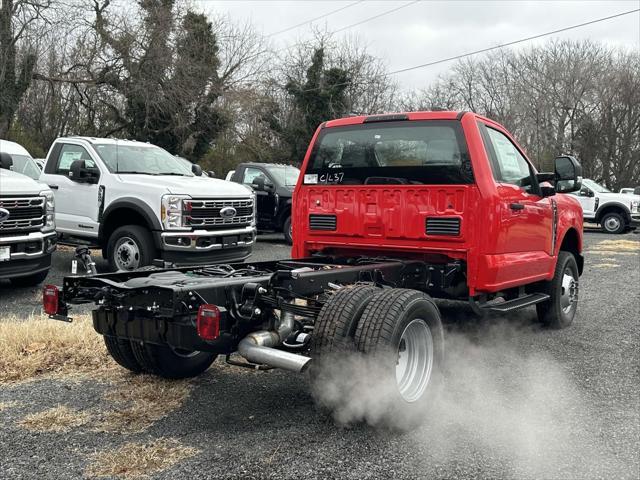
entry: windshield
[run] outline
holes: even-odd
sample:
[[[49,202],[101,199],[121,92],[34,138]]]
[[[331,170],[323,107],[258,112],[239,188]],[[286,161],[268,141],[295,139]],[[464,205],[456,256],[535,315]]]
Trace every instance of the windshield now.
[[[345,127],[335,127],[322,130],[314,146],[304,180],[305,183],[354,184],[464,184],[473,182],[471,166],[460,122],[454,121],[401,121],[393,122],[363,124]]]
[[[300,172],[298,168],[292,166],[280,165],[269,165],[265,167],[274,179],[276,183],[285,186],[295,186],[297,182]]]
[[[155,175],[170,175],[193,176],[190,167],[186,165],[183,161],[159,147],[147,144],[135,145],[128,144],[122,145],[115,143],[103,144],[97,143],[94,147],[111,173],[125,173]]]
[[[11,170],[20,173],[29,177],[35,180],[38,180],[41,172],[34,160],[30,157],[25,155],[11,154],[11,156],[13,163]]]
[[[582,185],[587,187],[593,191],[597,193],[610,193],[612,192],[608,189],[589,179],[583,179],[582,181]]]

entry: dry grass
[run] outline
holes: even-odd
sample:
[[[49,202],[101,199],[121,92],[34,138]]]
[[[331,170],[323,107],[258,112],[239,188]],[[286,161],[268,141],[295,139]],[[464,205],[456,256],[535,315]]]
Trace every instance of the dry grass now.
[[[90,478],[103,477],[114,477],[127,479],[146,478],[153,474],[160,472],[169,468],[181,461],[194,456],[198,453],[197,449],[185,446],[175,439],[161,438],[147,444],[131,442],[125,444],[117,449],[98,453],[93,456],[92,461],[85,470],[85,475]]]
[[[75,410],[65,406],[59,406],[40,412],[28,415],[18,423],[24,428],[32,431],[43,432],[65,432],[71,429],[85,425],[91,420],[91,414],[84,412]]]
[[[78,374],[85,375],[104,375],[105,371],[115,371],[119,368],[109,357],[101,337],[93,329],[89,315],[75,317],[72,324],[50,320],[44,315],[21,319],[15,316],[3,318],[0,324],[0,383],[23,381],[45,375],[57,374],[66,375]]]
[[[96,428],[99,431],[126,433],[134,433],[144,431],[154,423],[180,407],[189,396],[192,386],[188,381],[170,381],[148,376],[127,376],[115,384],[104,396],[105,402],[112,408],[104,412]]]
[[[2,412],[7,409],[11,408],[18,405],[18,402],[12,401],[8,401],[10,402],[0,402],[0,412]]]
[[[640,253],[640,241],[621,239],[623,240],[605,240],[598,243],[588,250],[589,253],[620,255],[634,255]]]

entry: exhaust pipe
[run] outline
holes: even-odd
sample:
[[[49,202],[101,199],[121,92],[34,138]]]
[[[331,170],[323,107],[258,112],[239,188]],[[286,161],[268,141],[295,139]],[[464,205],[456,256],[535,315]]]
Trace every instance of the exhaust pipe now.
[[[282,311],[280,322],[276,331],[269,331],[265,330],[251,333],[241,340],[238,346],[238,353],[251,363],[263,364],[299,373],[305,371],[311,359],[303,356],[275,349],[273,347],[281,344],[290,335],[293,330],[294,324],[294,318],[293,314]]]

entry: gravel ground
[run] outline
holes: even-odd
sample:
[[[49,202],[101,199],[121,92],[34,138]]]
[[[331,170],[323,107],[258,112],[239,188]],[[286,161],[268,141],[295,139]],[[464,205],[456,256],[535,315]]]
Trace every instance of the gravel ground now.
[[[192,381],[193,387],[187,401],[141,433],[99,433],[84,425],[63,433],[27,431],[18,424],[27,415],[58,405],[93,412],[112,407],[104,396],[111,384],[92,380],[57,378],[0,386],[0,446],[0,478],[82,478],[94,452],[107,452],[131,442],[147,444],[164,437],[177,439],[181,445],[198,451],[151,478],[499,478],[572,479],[595,478],[640,478],[640,358],[640,252],[601,242],[626,240],[640,242],[640,235],[632,233],[616,237],[591,231],[585,235],[586,263],[580,286],[580,305],[573,327],[560,331],[543,330],[534,322],[535,310],[526,310],[514,318],[494,317],[472,319],[465,305],[442,304],[443,315],[447,320],[448,345],[453,376],[451,390],[435,407],[428,424],[410,433],[375,430],[365,425],[340,423],[315,408],[305,377],[278,371],[256,372],[225,365],[219,360],[206,374]],[[35,289],[16,289],[0,285],[0,319],[9,314],[39,312],[39,292]],[[287,257],[289,249],[275,236],[266,236],[258,243],[253,260]],[[58,282],[70,266],[71,251],[57,252],[51,282]],[[358,404],[351,413],[368,409],[367,404]]]

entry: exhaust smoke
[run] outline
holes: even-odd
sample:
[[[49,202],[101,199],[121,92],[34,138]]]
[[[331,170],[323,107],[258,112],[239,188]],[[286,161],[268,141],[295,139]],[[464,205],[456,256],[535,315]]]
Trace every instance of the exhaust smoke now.
[[[596,409],[586,398],[586,392],[574,383],[561,364],[548,354],[528,352],[521,339],[534,335],[538,338],[546,334],[529,323],[519,328],[511,322],[482,327],[469,332],[449,331],[446,340],[443,388],[422,404],[397,403],[394,384],[383,381],[381,367],[358,353],[324,362],[312,383],[313,395],[319,404],[330,409],[336,422],[344,425],[363,422],[409,432],[400,437],[421,461],[424,476],[437,477],[443,465],[457,464],[458,458],[473,455],[482,464],[492,465],[491,469],[465,476],[485,476],[495,469],[491,476],[498,477],[542,479],[637,478],[637,469],[623,464],[607,445],[607,439],[601,436]]]

